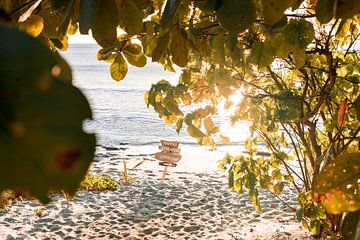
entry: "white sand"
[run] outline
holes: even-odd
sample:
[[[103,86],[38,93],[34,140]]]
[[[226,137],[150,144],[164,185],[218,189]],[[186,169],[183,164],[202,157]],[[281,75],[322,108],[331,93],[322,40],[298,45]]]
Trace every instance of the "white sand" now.
[[[60,195],[52,197],[53,201],[47,206],[43,206],[33,201],[17,202],[10,207],[10,212],[0,212],[0,239],[235,239],[254,239],[258,236],[264,239],[310,239],[309,235],[301,229],[299,223],[294,220],[294,213],[290,212],[282,203],[269,193],[261,192],[263,214],[256,213],[252,206],[247,194],[241,195],[227,190],[226,173],[215,171],[216,164],[213,160],[191,154],[184,153],[184,157],[176,168],[171,168],[164,184],[160,180],[163,168],[150,155],[126,156],[123,150],[106,150],[100,147],[97,152],[97,158],[91,170],[95,172],[109,173],[118,179],[123,166],[122,161],[126,160],[129,166],[134,166],[138,160],[146,159],[145,163],[136,170],[130,171],[130,175],[137,180],[127,188],[121,187],[115,191],[106,191],[98,193],[79,191],[68,209],[65,199]],[[296,194],[288,190],[281,196],[292,206],[297,207]],[[35,208],[41,208],[43,212],[41,217],[36,216],[34,212]]]

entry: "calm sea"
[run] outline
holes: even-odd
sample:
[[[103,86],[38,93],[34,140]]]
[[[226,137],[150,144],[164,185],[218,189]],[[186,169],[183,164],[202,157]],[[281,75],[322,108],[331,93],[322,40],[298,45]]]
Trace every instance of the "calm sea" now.
[[[147,108],[144,99],[145,91],[150,89],[151,85],[162,79],[166,79],[175,84],[182,70],[179,70],[175,73],[166,72],[159,64],[148,61],[147,65],[143,68],[138,68],[129,66],[129,71],[125,79],[121,82],[117,82],[111,79],[109,72],[110,64],[96,60],[96,54],[99,48],[96,44],[72,44],[67,51],[62,54],[72,67],[74,78],[74,85],[78,86],[89,100],[93,113],[93,120],[85,122],[84,126],[87,131],[96,133],[97,137],[97,144],[107,147],[117,147],[125,145],[137,152],[141,151],[154,152],[160,140],[165,139],[178,141],[189,150],[203,150],[209,151],[205,148],[202,148],[197,145],[196,140],[186,135],[186,128],[177,134],[174,127],[166,125],[156,112],[151,108]],[[246,125],[241,125],[236,128],[232,128],[227,122],[227,117],[218,118],[216,122],[220,125],[222,130],[234,141],[230,146],[219,146],[220,152],[231,151],[237,152],[246,135]]]

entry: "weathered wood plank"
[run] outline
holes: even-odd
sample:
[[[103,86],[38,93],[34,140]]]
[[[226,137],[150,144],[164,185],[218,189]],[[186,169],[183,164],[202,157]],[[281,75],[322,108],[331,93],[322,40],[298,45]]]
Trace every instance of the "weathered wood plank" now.
[[[165,152],[178,153],[180,153],[181,150],[179,148],[175,148],[166,146],[159,146],[159,150],[160,149]]]
[[[177,163],[181,158],[181,155],[170,153],[163,152],[159,152],[155,154],[155,158],[160,161],[167,162]]]
[[[164,146],[166,146],[176,148],[179,146],[179,143],[175,141],[171,141],[161,140],[161,144]]]

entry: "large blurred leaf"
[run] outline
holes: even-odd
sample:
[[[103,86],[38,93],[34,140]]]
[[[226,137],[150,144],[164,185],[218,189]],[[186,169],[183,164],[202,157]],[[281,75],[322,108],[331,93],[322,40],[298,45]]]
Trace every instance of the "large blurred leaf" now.
[[[82,0],[81,3],[80,11],[79,24],[79,29],[81,34],[88,34],[90,27],[97,15],[100,5],[103,1],[97,0]]]
[[[42,17],[38,15],[33,14],[24,22],[20,22],[19,25],[19,29],[23,30],[25,32],[34,37],[37,37],[42,31],[44,26],[43,19]]]
[[[251,0],[227,0],[222,3],[221,7],[216,11],[216,14],[219,22],[223,28],[232,33],[238,33],[244,31],[251,26],[256,19],[256,10],[254,2]]]
[[[117,31],[118,19],[119,19],[118,15],[117,6],[113,0],[108,0],[106,1],[102,1],[96,17],[96,21],[94,21],[91,25],[92,30],[92,34],[94,38],[100,46],[104,47],[114,46],[117,42]]]
[[[344,219],[343,219],[341,228],[342,236],[344,240],[356,240],[360,239],[360,211],[355,211],[357,212],[352,212],[348,213]]]
[[[346,153],[337,157],[337,158],[328,164],[315,178],[313,188],[313,197],[314,201],[321,203],[328,212],[335,214],[339,214],[345,212],[352,212],[360,209],[360,194],[359,196],[360,187],[359,183],[360,179],[360,152],[356,152],[352,153]]]
[[[303,19],[299,20],[291,19],[289,23],[285,28],[283,33],[285,39],[289,44],[297,46],[301,49],[306,48],[306,46],[310,43],[311,43],[315,36],[313,24]]]
[[[91,111],[87,100],[79,90],[71,85],[71,76],[66,62],[52,52],[46,47],[30,36],[11,28],[0,26],[0,92],[0,192],[5,189],[13,189],[21,191],[26,191],[43,202],[49,202],[48,194],[49,190],[64,190],[70,194],[74,194],[93,159],[95,147],[95,135],[83,133],[82,126],[83,120],[91,117]]]

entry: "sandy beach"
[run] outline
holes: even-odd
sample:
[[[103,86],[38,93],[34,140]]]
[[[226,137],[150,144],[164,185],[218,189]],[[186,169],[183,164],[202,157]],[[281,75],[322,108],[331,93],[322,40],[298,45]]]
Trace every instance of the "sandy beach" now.
[[[203,158],[203,163],[191,164],[192,158],[185,155],[176,168],[170,168],[165,181],[161,182],[163,167],[158,165],[152,154],[134,155],[130,154],[126,155],[122,148],[106,149],[102,147],[97,147],[97,155],[91,171],[97,173],[108,173],[118,180],[123,166],[123,160],[127,161],[129,167],[142,160],[146,160],[139,168],[128,172],[136,181],[127,187],[123,186],[114,191],[105,191],[97,193],[85,191],[79,191],[68,207],[66,201],[62,195],[53,195],[51,204],[43,206],[35,201],[28,201],[15,202],[10,208],[10,212],[0,212],[0,239],[175,239],[305,239],[309,239],[309,235],[300,228],[300,224],[294,220],[294,214],[283,204],[272,195],[265,192],[261,194],[263,212],[259,214],[253,208],[247,194],[240,195],[227,189],[226,174],[213,168],[217,164],[213,161],[205,167],[199,167],[208,161]],[[290,191],[285,191],[282,197],[292,206],[297,207],[296,195]],[[36,216],[34,209],[41,209],[41,216]]]

